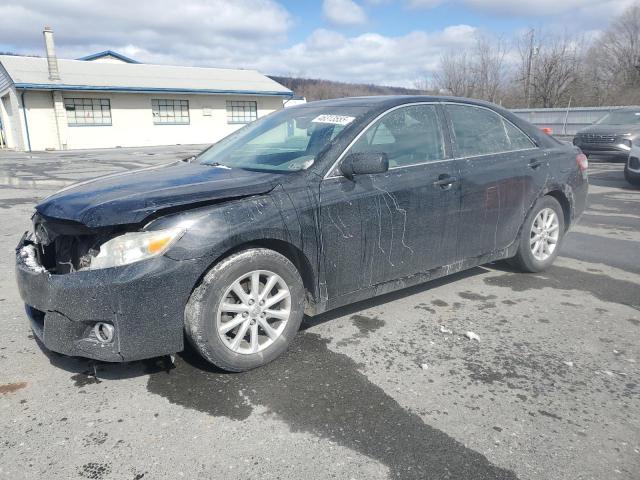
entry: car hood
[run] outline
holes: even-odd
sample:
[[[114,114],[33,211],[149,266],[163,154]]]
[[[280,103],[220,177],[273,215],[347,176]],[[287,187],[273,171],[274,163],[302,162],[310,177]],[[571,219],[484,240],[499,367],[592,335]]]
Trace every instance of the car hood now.
[[[579,131],[579,133],[589,133],[607,135],[621,135],[629,133],[635,134],[636,133],[640,133],[640,128],[637,124],[623,125],[610,125],[596,124],[585,128]]]
[[[177,162],[170,164],[110,175],[70,186],[47,198],[36,207],[37,212],[46,217],[79,222],[91,228],[118,225],[139,223],[153,213],[164,209],[208,202],[217,200],[265,193],[271,190],[280,182],[282,174],[266,173],[226,167],[203,165],[196,163]]]

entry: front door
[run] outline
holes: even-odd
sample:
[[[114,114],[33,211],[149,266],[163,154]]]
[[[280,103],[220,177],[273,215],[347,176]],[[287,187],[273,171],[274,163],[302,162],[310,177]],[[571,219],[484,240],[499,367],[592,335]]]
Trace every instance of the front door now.
[[[351,180],[339,174],[339,165],[320,183],[320,230],[322,250],[321,265],[324,275],[323,293],[330,299],[374,285],[394,280],[450,263],[455,260],[458,223],[460,184],[453,163],[447,158],[437,104],[415,104],[394,108],[365,129],[343,158],[350,153],[381,152],[388,154],[390,170],[383,174],[355,175]]]

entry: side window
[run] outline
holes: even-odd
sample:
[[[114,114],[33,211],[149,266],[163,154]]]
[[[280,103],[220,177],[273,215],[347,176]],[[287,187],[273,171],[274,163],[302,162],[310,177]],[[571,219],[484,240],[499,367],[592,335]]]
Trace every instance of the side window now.
[[[385,115],[368,128],[366,132],[352,147],[349,153],[375,152],[387,153],[389,160],[390,167],[410,165],[443,159],[445,155],[443,138],[439,124],[435,105],[413,105],[397,109]]]
[[[510,144],[512,150],[519,150],[531,148],[535,148],[536,146],[529,137],[525,135],[522,131],[509,122],[503,119],[507,134]]]
[[[458,156],[474,156],[499,153],[535,147],[531,140],[514,126],[500,115],[488,109],[466,105],[447,104],[446,108],[452,123],[453,131],[453,138]]]

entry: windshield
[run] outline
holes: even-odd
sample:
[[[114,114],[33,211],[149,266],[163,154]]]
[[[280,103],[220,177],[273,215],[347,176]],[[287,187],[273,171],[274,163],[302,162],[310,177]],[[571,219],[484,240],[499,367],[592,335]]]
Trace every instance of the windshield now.
[[[608,125],[640,124],[640,110],[636,111],[613,111],[608,114],[603,118],[597,122],[597,124]]]
[[[310,106],[284,108],[246,126],[215,144],[198,156],[197,160],[203,164],[272,172],[289,172],[307,169],[313,164],[318,154],[335,139],[343,129],[366,111],[367,107]]]

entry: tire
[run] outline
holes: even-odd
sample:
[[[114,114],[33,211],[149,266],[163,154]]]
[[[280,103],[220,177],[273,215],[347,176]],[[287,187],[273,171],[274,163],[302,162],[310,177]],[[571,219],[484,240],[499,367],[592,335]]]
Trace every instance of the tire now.
[[[286,257],[272,250],[261,248],[253,248],[238,252],[224,259],[210,269],[193,292],[185,309],[185,328],[188,341],[204,359],[223,370],[239,372],[256,368],[271,362],[285,352],[298,330],[303,318],[305,293],[301,277],[295,266]],[[242,292],[236,293],[232,286],[241,279],[245,302],[241,300]],[[258,273],[258,293],[254,294],[252,281],[254,273]],[[285,297],[270,307],[268,302],[276,300],[277,295]],[[225,333],[221,330],[227,328],[234,322],[238,325]],[[274,282],[268,293],[263,290],[270,281]],[[288,319],[271,317],[272,312],[282,318],[288,310]],[[259,339],[254,346],[254,335]],[[259,300],[264,293],[266,300]],[[235,341],[241,333],[243,338]]]
[[[640,174],[635,173],[628,170],[628,165],[625,165],[624,171],[624,175],[627,182],[632,185],[636,186],[640,186]]]
[[[524,221],[522,228],[517,252],[510,262],[515,267],[524,272],[534,273],[543,271],[550,267],[557,256],[565,233],[564,214],[562,207],[556,199],[548,195],[538,199]],[[546,238],[553,237],[547,242],[542,238],[537,252],[534,254],[535,245],[533,236],[537,235],[533,230],[534,223],[537,220],[536,226],[540,224],[541,220],[540,216],[549,211],[555,212],[554,232],[547,232]],[[545,249],[545,242],[548,249],[551,244],[555,245],[550,253]],[[553,238],[556,230],[557,232],[557,237]],[[555,243],[550,242],[555,239]],[[541,253],[539,248],[543,249]],[[540,258],[547,255],[546,258]]]

